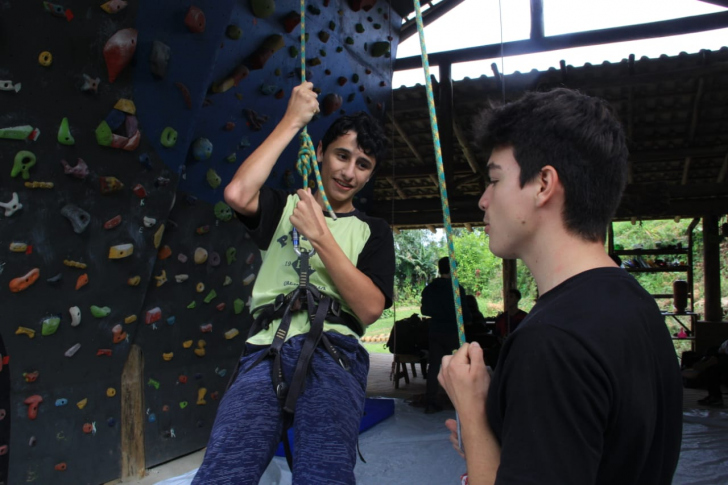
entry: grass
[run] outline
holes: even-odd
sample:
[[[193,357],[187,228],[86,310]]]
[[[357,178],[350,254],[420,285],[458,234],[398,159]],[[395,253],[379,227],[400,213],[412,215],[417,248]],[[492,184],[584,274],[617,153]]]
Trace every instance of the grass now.
[[[391,316],[387,317],[382,317],[370,325],[367,329],[366,335],[373,336],[383,334],[389,335],[394,324],[395,316]],[[361,342],[368,352],[373,353],[390,353],[388,348],[385,345],[386,342]],[[419,313],[419,307],[413,306],[408,307],[396,307],[396,320],[400,320],[408,317],[415,313]]]

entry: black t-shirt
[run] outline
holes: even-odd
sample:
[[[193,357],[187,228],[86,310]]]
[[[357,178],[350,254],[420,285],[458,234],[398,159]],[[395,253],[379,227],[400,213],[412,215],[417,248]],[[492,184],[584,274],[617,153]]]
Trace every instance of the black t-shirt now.
[[[424,288],[421,297],[421,314],[432,317],[429,323],[429,332],[441,334],[458,334],[458,328],[453,295],[451,279],[439,277],[435,279]],[[465,291],[460,284],[459,290],[464,322],[470,322],[472,318],[469,308],[466,304],[465,299]]]
[[[613,485],[667,485],[671,483],[679,455],[682,432],[682,386],[676,354],[663,318],[653,298],[624,270],[617,268],[599,268],[576,275],[540,297],[530,314],[507,340],[502,350],[487,398],[487,418],[502,448],[501,462],[496,479],[496,484]]]

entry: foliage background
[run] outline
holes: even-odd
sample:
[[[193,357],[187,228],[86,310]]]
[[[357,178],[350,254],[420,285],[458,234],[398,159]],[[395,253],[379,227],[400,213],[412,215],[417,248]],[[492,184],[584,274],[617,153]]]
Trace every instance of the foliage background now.
[[[386,310],[381,319],[368,328],[368,335],[388,334],[395,320],[405,318],[414,313],[419,313],[421,292],[428,283],[437,276],[437,259],[447,255],[446,240],[441,230],[436,235],[427,230],[407,230],[395,235],[396,272],[395,279],[395,304],[393,308]],[[474,228],[473,233],[463,229],[454,229],[453,240],[457,260],[459,281],[468,294],[475,294],[481,311],[487,317],[495,317],[503,308],[502,281],[502,260],[492,254],[488,248],[487,236],[482,229]],[[666,220],[613,223],[615,245],[620,245],[625,249],[631,249],[640,245],[646,249],[655,248],[658,242],[664,245],[682,243],[683,247],[688,246],[687,230],[691,219],[683,219],[678,221]],[[704,311],[703,286],[703,240],[702,223],[698,223],[693,232],[694,292],[694,311],[702,315]],[[686,272],[666,272],[662,273],[632,273],[649,293],[672,293],[672,281],[686,278]],[[526,267],[519,261],[517,265],[517,285],[523,296],[519,307],[527,311],[531,309],[537,297],[535,281]],[[721,239],[721,297],[724,310],[728,308],[728,238]],[[381,343],[364,344],[371,352],[389,352]],[[658,299],[657,303],[661,310],[671,310],[672,299]],[[685,341],[676,341],[677,352],[689,349],[690,343]],[[667,322],[672,334],[679,332],[679,325],[674,322]],[[668,259],[688,262],[685,254]],[[728,223],[728,219],[722,218],[721,224]]]

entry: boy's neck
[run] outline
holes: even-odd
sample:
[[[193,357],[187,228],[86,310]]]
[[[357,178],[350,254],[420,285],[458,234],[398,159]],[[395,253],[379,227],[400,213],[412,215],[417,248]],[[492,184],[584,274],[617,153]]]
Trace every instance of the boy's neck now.
[[[603,243],[586,241],[579,237],[566,233],[558,233],[554,232],[535,239],[539,242],[532,250],[522,255],[521,259],[530,270],[537,284],[539,295],[544,294],[568,279],[583,272],[600,267],[617,267],[605,251]]]

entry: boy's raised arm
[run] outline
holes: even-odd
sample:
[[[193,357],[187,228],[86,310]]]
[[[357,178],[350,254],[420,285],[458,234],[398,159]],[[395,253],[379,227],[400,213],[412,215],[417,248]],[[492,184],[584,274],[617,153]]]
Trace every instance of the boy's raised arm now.
[[[285,114],[273,131],[255,151],[243,162],[224,191],[225,202],[238,212],[246,216],[253,216],[258,212],[259,191],[269,176],[275,164],[283,151],[300,130],[309,123],[313,116],[319,109],[317,94],[313,89],[313,83],[305,82],[293,89]]]

